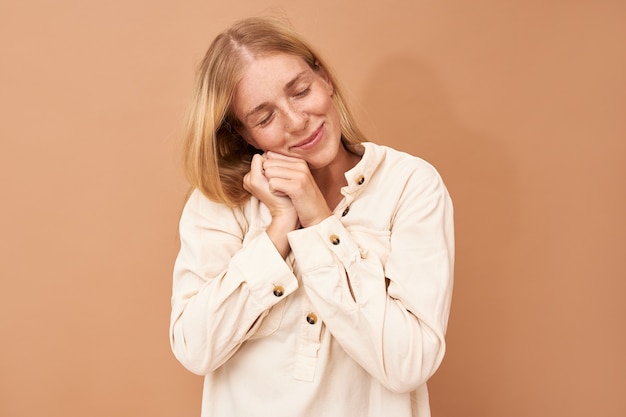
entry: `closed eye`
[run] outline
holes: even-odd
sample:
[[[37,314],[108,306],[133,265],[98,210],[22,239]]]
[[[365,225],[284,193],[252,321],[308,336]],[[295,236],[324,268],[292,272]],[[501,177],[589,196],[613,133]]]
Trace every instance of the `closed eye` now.
[[[273,114],[275,113],[272,112],[263,117],[257,124],[259,126],[264,126],[270,123],[273,117]]]
[[[303,97],[307,95],[311,90],[311,86],[309,85],[304,89],[298,92],[293,96],[297,97]]]

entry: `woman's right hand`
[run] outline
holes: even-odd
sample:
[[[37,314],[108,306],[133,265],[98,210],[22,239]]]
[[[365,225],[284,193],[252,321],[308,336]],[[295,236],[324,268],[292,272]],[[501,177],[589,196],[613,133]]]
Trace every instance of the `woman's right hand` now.
[[[287,233],[298,228],[298,214],[290,198],[283,193],[279,192],[271,192],[268,179],[264,176],[263,165],[265,157],[259,154],[255,154],[252,159],[250,170],[243,178],[243,188],[267,206],[272,216],[272,222],[267,228],[266,232],[276,247],[285,259],[290,250],[289,244],[287,238]]]

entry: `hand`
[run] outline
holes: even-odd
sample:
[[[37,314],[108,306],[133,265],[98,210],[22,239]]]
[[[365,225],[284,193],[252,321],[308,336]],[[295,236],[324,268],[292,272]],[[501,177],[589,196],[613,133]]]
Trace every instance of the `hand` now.
[[[307,163],[301,159],[287,156],[273,152],[266,152],[262,165],[264,171],[264,175],[268,182],[268,188],[273,195],[287,196],[290,200],[297,213],[300,224],[304,227],[315,225],[330,216],[332,212],[329,208],[324,197],[311,173]]]
[[[264,172],[263,165],[265,158],[267,157],[257,154],[252,158],[250,171],[244,176],[243,183],[244,189],[266,205],[269,209],[272,217],[292,217],[297,220],[297,214],[293,205],[290,199],[286,194],[275,190],[271,190],[269,181]]]
[[[243,177],[243,188],[267,206],[272,217],[272,221],[266,230],[266,232],[281,255],[285,258],[289,252],[290,247],[286,236],[288,232],[295,230],[298,226],[298,214],[290,198],[285,194],[278,191],[273,191],[270,189],[269,182],[263,171],[264,156],[257,154],[252,157],[250,171]]]

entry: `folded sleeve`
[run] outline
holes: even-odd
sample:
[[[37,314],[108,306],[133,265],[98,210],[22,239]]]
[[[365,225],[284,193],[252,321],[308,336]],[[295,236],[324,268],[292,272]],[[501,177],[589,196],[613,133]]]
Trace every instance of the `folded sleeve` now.
[[[288,235],[290,244],[301,270],[304,289],[332,334],[346,352],[369,373],[386,387],[395,392],[410,392],[424,384],[437,369],[443,358],[445,350],[444,338],[449,314],[453,280],[454,246],[452,202],[439,175],[431,166],[409,176],[390,221],[390,252],[383,260],[367,247],[367,242],[358,241],[335,215],[314,226],[292,232]],[[375,207],[370,215],[377,215]]]
[[[244,341],[251,337],[260,326],[271,308],[282,301],[298,287],[297,280],[265,232],[261,231],[250,239],[246,239],[247,225],[241,211],[208,200],[196,190],[187,202],[182,213],[179,226],[181,245],[174,267],[170,327],[170,342],[176,358],[188,369],[197,374],[204,375],[217,368],[232,356]]]

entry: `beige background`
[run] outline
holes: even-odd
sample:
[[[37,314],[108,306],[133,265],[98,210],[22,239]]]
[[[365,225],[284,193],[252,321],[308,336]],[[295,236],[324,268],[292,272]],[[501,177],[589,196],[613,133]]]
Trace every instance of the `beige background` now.
[[[84,1],[2,0],[0,7],[0,171],[2,199],[0,221],[0,416],[13,417],[198,416],[201,379],[185,371],[170,354],[167,335],[171,271],[177,248],[177,222],[186,188],[175,156],[182,118],[191,90],[193,72],[212,36],[235,19],[269,11],[287,16],[323,52],[341,77],[359,118],[372,140],[423,156],[438,167],[453,194],[456,210],[458,258],[447,358],[430,385],[434,417],[625,416],[626,375],[626,250],[626,3],[618,0],[560,1],[449,0],[226,2],[192,0],[180,2],[137,0]]]

